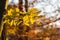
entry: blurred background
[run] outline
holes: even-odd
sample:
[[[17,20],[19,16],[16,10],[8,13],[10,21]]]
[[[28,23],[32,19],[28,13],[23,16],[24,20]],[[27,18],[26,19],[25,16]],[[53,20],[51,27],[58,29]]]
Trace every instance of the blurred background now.
[[[3,17],[2,22],[1,29],[2,33],[1,33],[4,37],[3,36],[4,40],[60,40],[60,0],[6,0],[6,4],[5,9],[6,11]],[[9,20],[12,20],[10,24]],[[16,21],[15,25],[14,22],[14,21]],[[17,10],[19,11],[16,11]],[[3,35],[4,34],[6,35]]]

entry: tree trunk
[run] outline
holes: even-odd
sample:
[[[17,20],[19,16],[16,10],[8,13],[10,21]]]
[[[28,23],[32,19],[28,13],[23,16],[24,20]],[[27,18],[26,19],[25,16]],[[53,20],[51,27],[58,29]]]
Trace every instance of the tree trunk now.
[[[1,28],[1,24],[4,12],[5,12],[5,8],[6,0],[0,0],[0,28]],[[6,40],[3,38],[5,38],[4,34],[5,35],[4,31],[5,33],[5,26],[3,29],[4,29],[1,34],[1,40]],[[0,29],[0,30],[1,30],[1,29]]]
[[[5,6],[6,0],[0,0],[0,25],[2,20],[2,19],[4,11],[5,11]]]
[[[19,7],[20,11],[23,11],[23,0],[19,0]]]
[[[28,11],[28,0],[25,0],[25,10]]]

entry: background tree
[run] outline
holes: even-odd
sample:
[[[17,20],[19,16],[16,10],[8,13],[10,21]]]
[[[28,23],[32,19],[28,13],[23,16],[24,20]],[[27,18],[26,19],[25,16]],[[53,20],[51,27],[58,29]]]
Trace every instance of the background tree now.
[[[19,0],[19,7],[20,11],[23,11],[23,0]]]
[[[25,10],[28,11],[28,0],[25,0]]]

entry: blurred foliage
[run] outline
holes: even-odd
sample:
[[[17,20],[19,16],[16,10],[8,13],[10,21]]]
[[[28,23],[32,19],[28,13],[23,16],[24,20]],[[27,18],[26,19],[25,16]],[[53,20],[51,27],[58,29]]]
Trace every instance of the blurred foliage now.
[[[40,34],[38,31],[37,33],[37,30],[36,30],[39,25],[39,28],[41,23],[40,21],[36,21],[37,19],[41,19],[41,18],[42,17],[37,15],[41,13],[42,12],[36,9],[37,8],[32,8],[27,11],[28,12],[22,11],[24,12],[21,11],[17,8],[12,8],[8,10],[7,11],[3,17],[3,24],[7,25],[5,26],[7,30],[6,29],[7,35],[14,35],[14,38],[16,36],[21,37],[21,34],[23,37],[24,34],[29,36],[30,37],[34,38],[33,37],[33,36],[36,37],[34,36],[38,36],[37,35],[41,37],[46,36],[55,35],[56,31],[57,30],[51,27],[50,29],[49,26],[47,28],[43,28],[43,26],[41,26],[41,28],[39,30],[41,30]],[[43,23],[47,23],[43,21],[47,21],[45,20],[45,15],[44,18],[42,16],[43,20],[42,18],[42,25]],[[45,40],[49,40],[48,36]],[[33,29],[30,29],[30,25],[31,27]],[[48,21],[48,23],[49,22],[51,21]],[[46,19],[48,20],[50,19]],[[32,36],[30,35],[34,35]],[[8,40],[8,38],[6,39]],[[37,26],[37,27],[36,28],[36,26]],[[26,32],[27,31],[29,32]],[[38,34],[38,33],[39,33],[39,34]]]
[[[29,9],[28,12],[22,12],[18,10],[20,9],[16,8],[12,9],[14,8],[9,9],[11,10],[7,10],[7,12],[4,16],[3,19],[5,24],[6,23],[10,25],[10,26],[15,25],[16,26],[20,24],[22,21],[25,25],[29,26],[29,24],[33,24],[35,21],[35,17],[39,17],[37,15],[42,11],[39,11],[35,8]]]
[[[15,37],[18,36],[19,38],[20,34],[23,34],[25,29],[25,33],[26,31],[29,31],[31,25],[30,24],[34,24],[36,22],[36,19],[40,18],[39,16],[37,16],[42,11],[37,10],[36,8],[32,8],[28,10],[27,12],[24,11],[24,12],[20,11],[18,8],[10,8],[9,10],[7,10],[7,12],[5,13],[5,15],[3,15],[3,24],[5,24],[5,27],[6,27],[6,36],[7,36],[7,38],[6,39],[9,40],[9,38],[8,37],[11,37],[9,35],[16,35],[16,36],[13,36]],[[27,29],[28,29],[28,30]],[[17,35],[16,35],[17,34]]]

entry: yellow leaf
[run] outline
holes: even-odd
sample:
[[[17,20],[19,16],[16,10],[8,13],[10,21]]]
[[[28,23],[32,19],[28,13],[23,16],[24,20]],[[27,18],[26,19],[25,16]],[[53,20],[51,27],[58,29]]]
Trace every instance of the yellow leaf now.
[[[32,12],[37,11],[37,8],[32,8],[28,10],[28,12]]]
[[[8,15],[10,16],[11,15],[11,11],[8,11]]]
[[[36,21],[32,18],[30,18],[31,25],[32,24]]]
[[[11,27],[13,24],[13,19],[10,24]]]
[[[23,17],[23,22],[24,20],[25,25],[29,25],[29,19],[28,15],[27,15]]]
[[[20,9],[16,8],[16,12],[19,12],[19,10]]]

